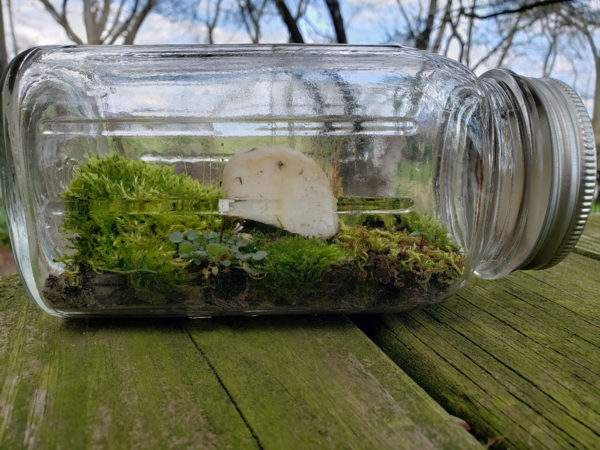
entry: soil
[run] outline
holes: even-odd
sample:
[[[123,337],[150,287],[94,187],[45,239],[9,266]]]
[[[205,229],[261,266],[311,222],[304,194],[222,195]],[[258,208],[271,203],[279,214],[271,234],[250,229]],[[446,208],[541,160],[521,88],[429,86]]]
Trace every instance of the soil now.
[[[137,291],[127,285],[126,276],[109,273],[96,273],[84,268],[79,275],[79,284],[73,287],[65,273],[59,276],[51,275],[46,279],[43,294],[50,307],[62,311],[95,314],[130,311],[135,314],[151,313],[155,311],[177,315],[188,316],[192,315],[247,314],[254,312],[266,313],[337,312],[357,313],[362,312],[398,312],[429,304],[439,298],[448,287],[434,284],[424,288],[419,285],[405,286],[399,273],[382,258],[374,258],[375,271],[371,274],[350,272],[347,267],[335,267],[325,272],[319,283],[285,296],[279,296],[269,290],[269,279],[257,280],[250,279],[244,271],[234,269],[220,272],[213,280],[212,286],[189,284],[166,296],[152,291]]]
[[[420,274],[402,271],[385,252],[370,251],[365,262],[359,264],[353,258],[327,269],[316,284],[303,282],[299,280],[291,280],[289,287],[275,286],[269,274],[256,280],[241,268],[221,268],[216,276],[211,275],[208,281],[203,277],[201,267],[191,264],[186,267],[186,283],[166,294],[152,290],[136,290],[128,284],[127,276],[115,273],[97,273],[84,266],[79,267],[77,286],[73,284],[66,274],[49,276],[44,284],[43,294],[50,307],[65,312],[108,315],[115,313],[137,315],[157,313],[163,315],[198,316],[226,314],[338,312],[351,313],[378,312],[399,312],[430,304],[442,299],[452,286],[438,282],[433,278],[426,284],[419,284]],[[244,230],[260,236],[268,243],[281,237],[290,236],[288,232],[253,221],[244,221]],[[400,259],[409,258],[401,254]]]

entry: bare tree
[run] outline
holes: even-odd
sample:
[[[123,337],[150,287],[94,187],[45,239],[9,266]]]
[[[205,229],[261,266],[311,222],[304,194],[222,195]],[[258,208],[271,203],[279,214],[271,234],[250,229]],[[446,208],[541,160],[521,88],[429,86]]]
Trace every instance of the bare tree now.
[[[206,1],[206,7],[205,24],[207,28],[207,39],[209,44],[214,44],[214,31],[218,23],[222,9],[222,0],[215,0],[214,2]]]
[[[206,43],[211,44],[216,44],[215,30],[228,14],[232,16],[232,11],[228,10],[228,4],[231,8],[232,3],[225,0],[159,0],[154,11],[174,21],[186,23],[191,27],[202,26],[201,30],[206,32]]]
[[[594,32],[600,29],[600,10],[592,8],[586,5],[566,5],[556,11],[559,19],[555,24],[554,36],[556,41],[561,31],[564,33],[566,28],[570,28],[575,30],[584,38],[588,45],[594,62],[595,72],[595,80],[592,122],[596,144],[600,146],[600,46],[596,41],[594,37]]]
[[[239,12],[239,16],[250,38],[253,43],[259,43],[261,36],[261,25],[266,9],[269,4],[269,0],[236,0]]]
[[[69,39],[78,44],[114,44],[121,37],[124,44],[132,44],[143,22],[151,11],[157,5],[157,0],[122,0],[115,2],[108,0],[83,0],[83,17],[86,33],[85,38],[77,35],[74,31],[67,15],[69,0],[63,0],[59,9],[48,0],[39,0],[58,24],[63,28]]]

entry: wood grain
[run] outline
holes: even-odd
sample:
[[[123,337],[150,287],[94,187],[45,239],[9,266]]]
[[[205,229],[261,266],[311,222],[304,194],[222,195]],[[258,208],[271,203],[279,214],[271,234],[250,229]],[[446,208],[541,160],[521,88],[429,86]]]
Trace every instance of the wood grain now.
[[[480,448],[480,444],[373,344],[360,330],[344,317],[297,317],[192,321],[108,320],[102,321],[62,320],[46,315],[28,300],[16,277],[0,278],[0,448],[363,448]]]
[[[181,322],[135,321],[66,321],[43,314],[26,296],[15,276],[0,280],[0,448],[234,448],[257,448],[258,444],[210,367],[182,328]]]
[[[592,214],[589,219],[583,234],[577,243],[575,251],[586,256],[589,256],[596,259],[600,259],[600,214]]]
[[[242,318],[189,323],[186,327],[224,384],[264,448],[388,448],[393,449],[480,448],[479,444],[454,420],[370,341],[345,316],[315,317],[280,317]]]
[[[359,317],[355,321],[390,357],[448,411],[466,420],[479,438],[499,448],[598,448],[600,444],[600,261],[583,255],[573,254],[550,270],[519,272],[499,281],[471,280],[469,286],[447,301],[424,310],[401,315],[384,315],[376,317]]]

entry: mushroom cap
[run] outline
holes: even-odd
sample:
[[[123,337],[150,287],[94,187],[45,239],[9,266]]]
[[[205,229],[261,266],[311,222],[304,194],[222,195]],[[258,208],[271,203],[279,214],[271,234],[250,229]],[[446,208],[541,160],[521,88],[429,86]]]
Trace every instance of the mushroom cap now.
[[[288,231],[309,237],[329,238],[336,234],[338,229],[337,202],[325,173],[315,161],[299,152],[285,147],[258,147],[238,153],[230,158],[223,171],[222,188],[228,199],[232,200],[228,214],[276,226],[280,226]]]

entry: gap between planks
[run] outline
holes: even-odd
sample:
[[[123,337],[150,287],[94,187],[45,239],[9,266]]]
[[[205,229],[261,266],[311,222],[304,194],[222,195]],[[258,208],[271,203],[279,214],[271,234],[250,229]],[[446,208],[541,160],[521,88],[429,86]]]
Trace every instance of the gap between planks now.
[[[358,328],[343,316],[238,318],[200,321],[163,320],[62,320],[46,315],[28,300],[16,276],[0,280],[0,448],[161,448],[184,447],[229,448],[367,448],[480,448],[480,444],[372,343]]]

